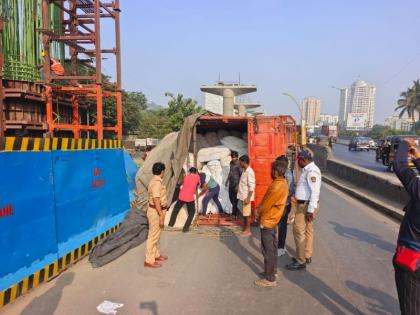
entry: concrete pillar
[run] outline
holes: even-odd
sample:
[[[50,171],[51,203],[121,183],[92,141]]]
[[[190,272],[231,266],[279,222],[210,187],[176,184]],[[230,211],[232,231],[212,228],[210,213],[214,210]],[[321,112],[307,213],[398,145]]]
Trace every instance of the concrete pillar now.
[[[238,107],[238,115],[241,116],[246,116],[246,109],[245,105],[240,104]]]
[[[233,91],[230,89],[224,89],[223,94],[223,115],[229,116],[233,116],[234,104],[234,99],[235,95]]]

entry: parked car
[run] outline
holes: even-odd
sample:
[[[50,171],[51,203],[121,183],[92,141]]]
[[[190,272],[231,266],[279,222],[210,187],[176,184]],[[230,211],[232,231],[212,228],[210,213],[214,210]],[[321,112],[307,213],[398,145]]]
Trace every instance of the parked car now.
[[[348,149],[351,150],[357,151],[358,150],[362,151],[363,150],[369,151],[370,149],[369,138],[365,137],[356,137],[352,139],[349,144]]]

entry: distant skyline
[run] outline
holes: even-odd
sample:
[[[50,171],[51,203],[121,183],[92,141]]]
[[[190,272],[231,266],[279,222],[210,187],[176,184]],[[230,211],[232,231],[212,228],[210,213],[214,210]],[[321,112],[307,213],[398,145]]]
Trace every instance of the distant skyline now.
[[[384,118],[393,114],[399,94],[419,78],[420,58],[420,42],[414,39],[418,36],[420,0],[397,1],[391,0],[352,1],[320,0],[316,1],[268,0],[256,1],[246,0],[220,1],[139,1],[121,0],[122,26],[123,85],[125,89],[144,92],[148,100],[163,105],[167,104],[164,92],[181,93],[196,100],[203,106],[204,100],[199,85],[213,83],[220,77],[226,81],[237,81],[240,72],[242,82],[257,85],[258,92],[251,98],[261,103],[268,114],[292,114],[299,117],[296,105],[281,92],[290,92],[300,101],[311,94],[321,99],[323,113],[338,114],[340,92],[330,87],[346,87],[359,78],[377,86],[377,100],[375,122],[383,123]],[[103,24],[103,43],[107,44],[109,29]],[[109,61],[105,60],[105,72]]]

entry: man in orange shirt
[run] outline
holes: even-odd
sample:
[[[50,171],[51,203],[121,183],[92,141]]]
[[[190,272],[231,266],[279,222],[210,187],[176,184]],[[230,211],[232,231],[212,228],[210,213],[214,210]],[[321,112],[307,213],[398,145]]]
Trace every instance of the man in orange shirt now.
[[[279,161],[275,161],[272,165],[271,175],[273,180],[266,193],[258,209],[258,221],[260,222],[261,234],[261,239],[262,253],[264,257],[264,278],[259,280],[255,281],[255,285],[261,287],[273,287],[277,285],[276,279],[277,259],[277,226],[283,214],[287,200],[288,194],[288,184],[285,178],[286,167]]]

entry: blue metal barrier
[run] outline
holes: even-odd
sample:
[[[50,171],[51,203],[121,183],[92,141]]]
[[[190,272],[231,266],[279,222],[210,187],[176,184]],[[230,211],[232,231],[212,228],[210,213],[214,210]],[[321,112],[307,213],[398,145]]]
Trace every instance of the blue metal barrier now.
[[[129,187],[134,188],[132,179],[136,171],[130,166],[126,171],[124,152],[121,146],[121,141],[114,140],[60,139],[31,139],[5,138],[0,140],[0,307],[9,303],[28,290],[56,275],[64,268],[86,254],[98,240],[115,231],[118,224],[122,222],[130,206]]]
[[[8,152],[0,154],[0,267],[0,292],[24,278],[54,261],[58,258],[57,253],[56,227],[53,192],[53,173],[51,159],[51,152],[40,152],[36,153],[30,152]]]
[[[128,189],[124,163],[123,150],[87,150],[83,151],[53,151],[53,160],[54,178],[55,184],[56,216],[58,251],[60,257],[66,254],[122,221],[129,207]]]

